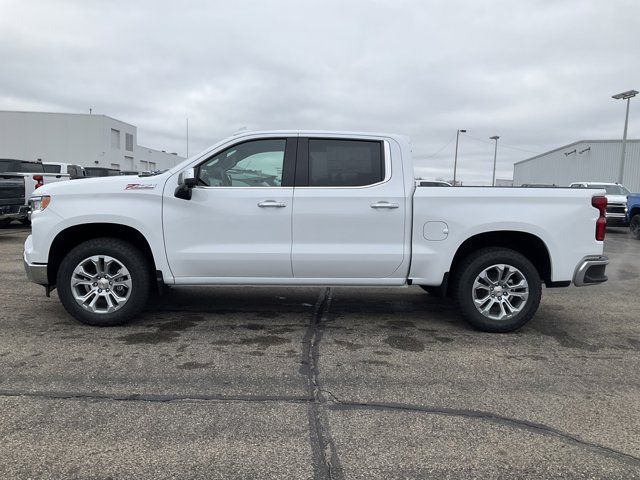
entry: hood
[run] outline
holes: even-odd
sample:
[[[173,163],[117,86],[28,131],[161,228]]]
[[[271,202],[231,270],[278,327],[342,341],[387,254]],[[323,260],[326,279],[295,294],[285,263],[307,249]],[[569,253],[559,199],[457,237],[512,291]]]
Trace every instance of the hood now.
[[[142,177],[136,175],[126,176],[96,177],[69,180],[46,184],[34,191],[33,195],[83,194],[92,195],[92,194],[121,192],[125,190],[136,189],[161,190],[168,175],[164,174]]]
[[[627,196],[625,195],[606,195],[608,203],[610,204],[614,203],[625,204],[627,203]]]

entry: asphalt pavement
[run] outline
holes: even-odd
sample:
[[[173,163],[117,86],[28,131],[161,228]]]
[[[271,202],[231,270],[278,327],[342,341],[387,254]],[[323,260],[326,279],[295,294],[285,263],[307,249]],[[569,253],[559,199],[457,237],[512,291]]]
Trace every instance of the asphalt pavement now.
[[[608,283],[594,287],[545,290],[538,315],[525,327],[513,334],[487,334],[469,328],[449,301],[429,296],[416,286],[401,289],[210,287],[170,289],[137,321],[117,328],[93,328],[76,323],[61,306],[55,292],[47,299],[43,288],[26,282],[22,264],[22,245],[29,231],[23,228],[0,229],[0,478],[104,479],[225,478],[359,479],[458,478],[640,478],[640,245],[623,229],[610,229],[604,248],[611,259]]]

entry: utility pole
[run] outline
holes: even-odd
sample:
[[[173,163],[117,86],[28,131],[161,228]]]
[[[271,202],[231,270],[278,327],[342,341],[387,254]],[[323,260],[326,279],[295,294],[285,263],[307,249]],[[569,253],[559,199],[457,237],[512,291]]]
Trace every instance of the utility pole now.
[[[500,137],[496,135],[497,136],[493,136],[489,137],[491,139],[495,141],[494,157],[493,166],[492,186],[495,186],[496,178],[496,168],[497,152],[497,148],[498,140]]]
[[[190,157],[189,156],[189,121],[187,116],[186,121],[186,158]]]
[[[625,160],[627,134],[629,113],[630,103],[630,99],[637,95],[640,92],[633,90],[628,91],[624,92],[611,96],[615,99],[620,99],[627,100],[625,120],[622,143],[621,150],[621,158],[619,168],[618,181],[619,185],[623,183],[626,159]]]
[[[459,134],[461,133],[465,133],[468,131],[465,129],[458,129],[456,133],[456,144],[455,148],[454,165],[453,186],[456,187],[457,171],[457,162],[458,152]]]

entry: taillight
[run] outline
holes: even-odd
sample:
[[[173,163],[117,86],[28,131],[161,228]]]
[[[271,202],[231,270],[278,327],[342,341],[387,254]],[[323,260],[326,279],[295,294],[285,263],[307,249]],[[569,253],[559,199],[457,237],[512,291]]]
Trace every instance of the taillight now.
[[[43,176],[41,175],[33,175],[33,180],[37,181],[36,182],[35,189],[36,189],[44,185],[43,180]]]
[[[593,196],[592,199],[592,206],[599,210],[599,217],[596,222],[596,227],[595,238],[599,241],[603,241],[605,237],[606,227],[606,216],[607,198],[604,196]]]

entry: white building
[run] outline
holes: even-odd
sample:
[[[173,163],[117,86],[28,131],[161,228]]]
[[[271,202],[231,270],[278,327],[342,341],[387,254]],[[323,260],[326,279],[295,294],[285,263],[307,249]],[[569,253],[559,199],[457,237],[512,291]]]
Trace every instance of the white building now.
[[[87,167],[94,166],[139,171],[171,168],[184,158],[177,155],[137,145],[137,127],[104,115],[7,111],[0,111],[0,158],[10,158],[35,161],[72,163]]]
[[[614,182],[618,181],[622,140],[581,140],[540,155],[532,157],[514,164],[514,185],[518,186],[525,183],[554,184],[560,186],[567,186],[571,183],[580,181],[603,182]],[[634,192],[640,192],[640,140],[627,140],[626,149],[626,159],[623,183],[628,189]]]

